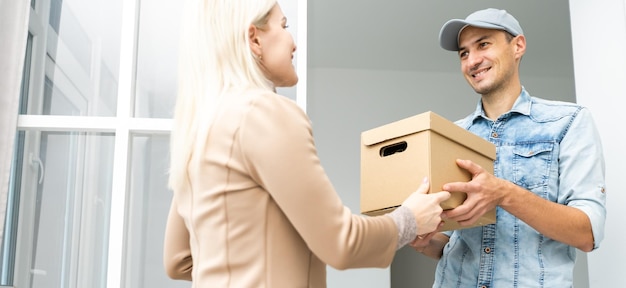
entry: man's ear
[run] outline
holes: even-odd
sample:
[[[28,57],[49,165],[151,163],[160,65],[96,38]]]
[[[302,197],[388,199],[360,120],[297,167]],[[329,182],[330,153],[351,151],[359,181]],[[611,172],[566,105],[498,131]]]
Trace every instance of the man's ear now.
[[[261,45],[259,39],[259,31],[257,27],[253,25],[249,25],[249,38],[250,48],[253,54],[259,56],[260,56],[262,52]]]
[[[515,37],[515,54],[517,59],[521,59],[521,57],[525,54],[526,46],[526,40],[524,35],[519,35]]]

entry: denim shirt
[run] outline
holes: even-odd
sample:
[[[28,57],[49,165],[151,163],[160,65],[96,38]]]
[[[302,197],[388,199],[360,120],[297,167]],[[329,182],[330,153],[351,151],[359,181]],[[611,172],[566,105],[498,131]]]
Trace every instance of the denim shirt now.
[[[524,88],[511,110],[493,121],[486,117],[480,100],[474,113],[455,123],[495,144],[497,157],[494,163],[494,174],[526,189],[545,199],[582,210],[589,218],[593,232],[595,250],[603,238],[606,212],[605,207],[605,169],[601,142],[592,117],[588,109],[572,103],[549,101],[531,97]],[[573,272],[576,256],[576,248],[548,238],[498,206],[496,224],[447,232],[450,239],[437,266],[434,287],[497,287],[557,287],[573,287]]]

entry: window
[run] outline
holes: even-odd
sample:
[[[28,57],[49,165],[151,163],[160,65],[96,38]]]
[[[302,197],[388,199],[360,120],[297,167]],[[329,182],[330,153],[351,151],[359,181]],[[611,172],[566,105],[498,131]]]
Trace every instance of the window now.
[[[163,237],[171,196],[166,184],[168,163],[169,133],[175,98],[178,24],[183,2],[161,0],[145,1],[104,0],[32,0],[17,133],[7,209],[7,215],[0,253],[0,285],[19,287],[190,287],[190,282],[172,280],[165,275],[162,264]],[[283,4],[283,9],[294,27],[296,17],[294,4]],[[284,94],[295,99],[295,88],[279,90]],[[299,45],[298,52],[307,50]],[[307,57],[303,51],[297,57]]]
[[[138,2],[117,0],[113,1],[44,0],[32,2],[19,119],[7,217],[3,238],[1,285],[25,287],[118,287],[125,282],[125,287],[188,287],[190,283],[168,279],[161,265],[162,238],[167,210],[156,204],[169,202],[170,193],[162,181],[165,175],[168,133],[171,114],[166,112],[152,113],[156,106],[142,101],[146,99],[158,101],[143,89],[133,85],[134,76],[166,86],[174,84],[145,76],[142,71],[152,71],[151,66],[134,74],[135,37],[139,38],[139,47],[143,38],[131,32],[137,29],[146,34],[157,34],[156,27],[138,28]],[[177,10],[163,7],[169,1],[160,1],[151,13],[170,14],[173,23],[177,22]],[[140,108],[142,112],[166,119],[145,119],[133,117],[132,107]],[[152,54],[145,50],[139,59],[168,57],[175,61],[175,55]],[[157,77],[175,79],[175,70],[166,70]],[[172,43],[170,36],[158,39],[159,45]],[[171,92],[163,101],[175,101]]]

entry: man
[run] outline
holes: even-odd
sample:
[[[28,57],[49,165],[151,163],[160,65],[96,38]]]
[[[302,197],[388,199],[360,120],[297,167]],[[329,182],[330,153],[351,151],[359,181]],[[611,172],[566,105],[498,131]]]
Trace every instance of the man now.
[[[443,216],[465,224],[472,224],[485,212],[497,206],[497,223],[486,226],[420,236],[411,244],[416,250],[439,260],[433,287],[572,287],[576,249],[588,252],[597,248],[603,237],[606,213],[605,206],[605,170],[601,142],[589,110],[576,104],[544,100],[530,96],[519,79],[519,65],[526,48],[526,40],[518,21],[504,10],[486,9],[472,13],[465,19],[454,19],[445,23],[440,32],[440,46],[446,50],[458,51],[463,75],[470,85],[481,97],[474,113],[455,123],[497,145],[497,153],[493,175],[469,160],[457,160],[458,166],[468,171],[473,177],[472,181],[445,184],[442,190],[467,192],[467,200],[457,208],[445,212]]]

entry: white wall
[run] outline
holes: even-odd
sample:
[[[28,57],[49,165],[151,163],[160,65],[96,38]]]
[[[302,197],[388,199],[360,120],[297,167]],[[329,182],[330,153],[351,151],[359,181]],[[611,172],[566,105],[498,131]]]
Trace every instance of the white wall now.
[[[607,206],[608,214],[606,222],[605,238],[599,249],[588,254],[589,277],[590,287],[594,288],[615,287],[626,287],[626,261],[626,247],[626,233],[623,222],[626,217],[626,210],[622,207],[626,201],[626,195],[621,177],[626,170],[623,166],[626,161],[623,138],[625,120],[624,116],[626,89],[626,56],[625,52],[626,42],[626,0],[605,0],[599,1],[569,0],[570,5],[574,62],[578,103],[589,107],[592,111],[600,131],[604,147],[606,162]]]

